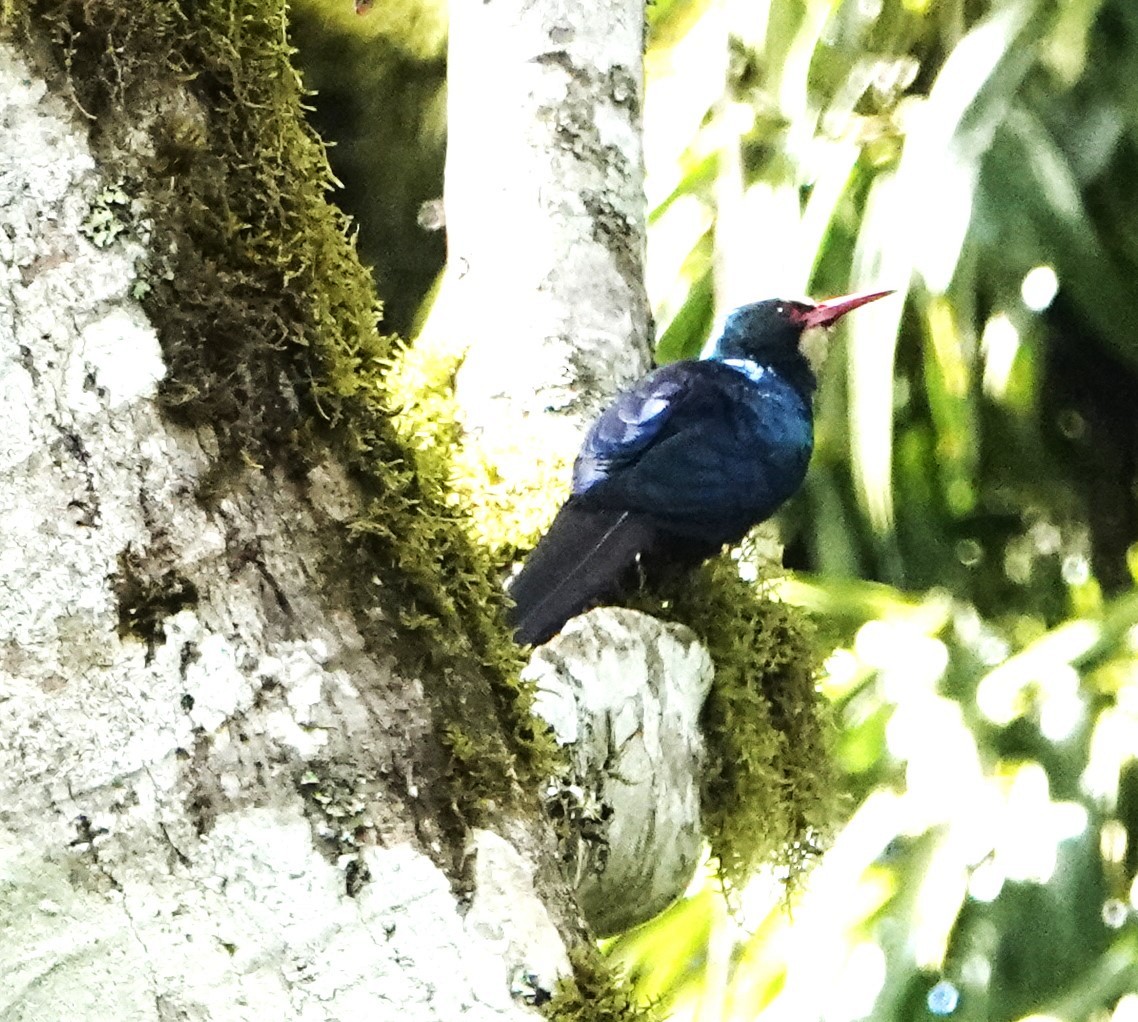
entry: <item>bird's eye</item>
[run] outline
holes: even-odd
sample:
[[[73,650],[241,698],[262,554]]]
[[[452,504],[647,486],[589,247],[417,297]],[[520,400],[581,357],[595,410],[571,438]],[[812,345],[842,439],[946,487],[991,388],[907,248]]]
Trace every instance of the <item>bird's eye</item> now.
[[[777,315],[781,315],[785,314],[785,306],[781,305],[777,305],[775,310]]]

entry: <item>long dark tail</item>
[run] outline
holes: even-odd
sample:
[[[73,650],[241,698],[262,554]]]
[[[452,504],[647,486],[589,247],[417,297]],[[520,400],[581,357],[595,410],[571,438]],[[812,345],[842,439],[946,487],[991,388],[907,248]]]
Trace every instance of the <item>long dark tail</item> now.
[[[545,641],[558,631],[567,619],[582,611],[614,589],[620,578],[639,554],[651,546],[656,530],[641,518],[629,512],[589,509],[567,504],[561,510],[510,586],[509,593],[515,604],[507,614],[520,644],[537,644]]]

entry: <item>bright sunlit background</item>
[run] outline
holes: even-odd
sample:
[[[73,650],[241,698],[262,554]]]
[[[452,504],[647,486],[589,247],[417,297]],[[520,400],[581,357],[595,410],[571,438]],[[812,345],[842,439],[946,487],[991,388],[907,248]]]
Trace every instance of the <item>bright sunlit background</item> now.
[[[790,907],[776,878],[761,875],[729,906],[708,874],[664,917],[611,943],[610,951],[672,1018],[685,1020],[1044,1019],[1138,1022],[1138,294],[1138,10],[1136,0],[660,0],[651,7],[645,121],[650,216],[648,286],[656,313],[661,361],[696,353],[725,308],[771,294],[826,296],[868,287],[895,288],[904,297],[868,306],[844,322],[817,401],[818,446],[806,489],[780,519],[790,573],[778,594],[810,611],[834,647],[819,685],[842,722],[834,744],[849,794],[848,822]],[[445,24],[435,0],[375,6],[361,19],[347,0],[296,0],[295,32],[322,130],[341,141],[331,154],[394,329],[408,329],[442,262],[442,237],[417,225],[421,205],[441,193]]]

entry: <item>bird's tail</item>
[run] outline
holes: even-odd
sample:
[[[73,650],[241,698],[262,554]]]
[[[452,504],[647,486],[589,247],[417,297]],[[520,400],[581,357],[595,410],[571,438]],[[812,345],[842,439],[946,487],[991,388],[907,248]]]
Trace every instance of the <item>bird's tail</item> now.
[[[651,545],[656,530],[639,516],[625,511],[583,508],[569,504],[563,507],[510,586],[509,593],[515,604],[507,614],[519,644],[537,644],[545,641],[558,631],[565,621],[611,591],[638,555]]]

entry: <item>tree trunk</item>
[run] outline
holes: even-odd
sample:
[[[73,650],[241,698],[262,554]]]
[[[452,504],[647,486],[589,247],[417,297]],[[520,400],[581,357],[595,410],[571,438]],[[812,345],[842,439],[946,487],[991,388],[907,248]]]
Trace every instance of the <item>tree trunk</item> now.
[[[358,273],[340,231],[329,231],[317,200],[327,179],[306,133],[290,127],[300,100],[284,59],[282,7],[262,0],[237,18],[225,3],[203,3],[194,14],[157,0],[128,13],[60,0],[6,13],[11,42],[0,42],[0,522],[0,1012],[8,1019],[521,1018],[552,989],[584,933],[547,824],[531,786],[541,744],[527,745],[526,701],[504,680],[513,662],[495,635],[490,582],[447,520],[447,504],[410,470],[387,433],[373,376],[383,351],[341,275]],[[291,147],[283,167],[308,166],[307,199],[294,199],[293,182],[258,171],[278,129]],[[499,776],[475,785],[462,752],[470,747],[506,750]],[[643,299],[635,321],[605,327],[643,363]],[[639,49],[623,67],[620,92],[639,90]],[[616,276],[630,288],[638,267],[623,265]],[[268,251],[281,263],[257,276]],[[568,31],[568,13],[543,30]]]
[[[534,538],[550,517],[585,427],[614,394],[643,374],[650,364],[650,316],[644,283],[645,213],[641,135],[644,7],[633,0],[584,5],[561,2],[454,0],[448,55],[448,141],[444,199],[448,246],[447,270],[423,342],[455,353],[459,363],[455,388],[463,434],[458,476],[471,498],[482,537],[492,545]]]

